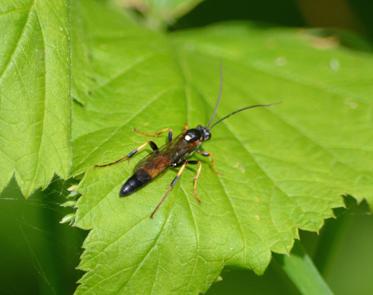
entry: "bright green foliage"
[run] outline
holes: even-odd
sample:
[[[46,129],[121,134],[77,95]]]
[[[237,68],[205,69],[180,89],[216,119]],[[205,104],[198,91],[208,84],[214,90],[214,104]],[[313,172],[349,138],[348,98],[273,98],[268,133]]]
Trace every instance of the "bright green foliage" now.
[[[148,20],[150,26],[155,25],[161,25],[165,23],[171,23],[180,17],[188,12],[197,5],[204,0],[113,0],[123,6],[127,8],[131,8],[140,11]]]
[[[70,109],[69,86],[68,7],[68,1],[56,0],[51,1],[21,0],[15,1],[1,0],[0,5],[0,30],[1,34],[0,59],[0,163],[1,170],[0,179],[0,190],[2,190],[14,174],[23,194],[27,197],[36,189],[41,186],[46,187],[55,173],[67,179],[70,165]]]
[[[204,0],[148,0],[144,0],[150,7],[153,14],[157,17],[164,21],[170,22],[181,16]]]
[[[300,228],[318,232],[325,218],[333,216],[331,209],[343,205],[341,195],[346,193],[373,201],[373,194],[372,85],[373,60],[369,55],[344,49],[329,40],[311,36],[301,31],[259,28],[245,23],[223,24],[175,34],[163,34],[148,31],[137,26],[125,15],[89,0],[74,4],[73,16],[81,21],[73,26],[75,42],[80,44],[73,51],[73,74],[82,79],[76,81],[74,95],[78,103],[74,105],[74,174],[86,173],[79,189],[82,195],[78,205],[76,226],[91,230],[84,244],[85,249],[80,266],[86,272],[76,293],[127,294],[197,294],[206,290],[217,277],[224,265],[241,266],[262,273],[270,261],[271,251],[288,254]],[[250,104],[282,102],[270,108],[251,110],[231,118],[214,129],[212,139],[203,146],[215,155],[217,174],[205,163],[199,183],[200,206],[192,196],[193,169],[186,171],[178,185],[152,220],[148,217],[176,172],[169,171],[149,185],[126,199],[119,199],[118,194],[120,186],[130,175],[135,164],[145,153],[128,162],[105,168],[92,168],[96,164],[116,160],[148,139],[133,133],[132,128],[149,131],[170,127],[177,133],[186,121],[191,126],[206,123],[213,109],[219,86],[219,65],[222,61],[224,70],[224,92],[219,114],[223,115],[237,108]],[[163,144],[165,139],[157,139],[157,143]]]

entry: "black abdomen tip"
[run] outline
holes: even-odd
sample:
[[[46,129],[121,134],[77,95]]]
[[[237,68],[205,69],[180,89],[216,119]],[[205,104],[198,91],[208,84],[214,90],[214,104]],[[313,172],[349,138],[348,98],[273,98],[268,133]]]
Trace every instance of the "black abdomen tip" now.
[[[119,194],[120,197],[124,197],[129,195],[135,191],[134,187],[134,183],[129,181],[130,179],[121,187]]]
[[[119,195],[120,197],[124,197],[129,195],[131,194],[142,187],[150,181],[151,179],[150,175],[145,171],[143,170],[137,170],[134,175],[129,178],[123,185],[120,190]]]

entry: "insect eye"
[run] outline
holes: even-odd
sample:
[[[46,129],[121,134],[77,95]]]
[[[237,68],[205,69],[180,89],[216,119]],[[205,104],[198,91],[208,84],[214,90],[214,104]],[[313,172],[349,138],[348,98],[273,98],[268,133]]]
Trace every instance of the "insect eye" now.
[[[209,132],[204,132],[204,140],[209,140],[211,137],[211,133]]]

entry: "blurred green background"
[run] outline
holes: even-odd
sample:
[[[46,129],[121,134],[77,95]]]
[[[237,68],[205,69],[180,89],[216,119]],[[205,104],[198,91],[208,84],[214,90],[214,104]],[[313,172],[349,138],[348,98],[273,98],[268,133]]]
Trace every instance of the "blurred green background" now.
[[[24,200],[14,180],[0,195],[0,294],[72,294],[82,273],[76,270],[82,250],[81,245],[87,233],[66,225],[59,225],[60,219],[70,211],[58,206],[65,201],[66,190],[72,183],[55,179],[45,191],[35,193],[28,201]],[[259,1],[237,0],[226,1],[222,0],[208,0],[203,2],[188,14],[171,26],[170,31],[206,25],[215,22],[230,20],[246,20],[269,24],[273,26],[316,27],[326,27],[331,28],[330,32],[340,29],[359,34],[369,41],[363,42],[356,38],[348,38],[344,44],[354,48],[360,48],[363,43],[365,51],[372,47],[369,40],[373,40],[373,2],[368,0],[263,0]],[[336,213],[337,219],[328,221],[319,234],[302,232],[301,237],[302,244],[335,294],[373,294],[372,268],[373,254],[373,217],[367,210],[366,204],[356,204],[348,197],[349,209],[339,209]],[[249,271],[236,269],[225,269],[222,275],[223,280],[216,283],[210,288],[208,294],[298,294],[299,292],[280,267],[281,259],[280,255],[275,255],[264,276],[258,277]]]

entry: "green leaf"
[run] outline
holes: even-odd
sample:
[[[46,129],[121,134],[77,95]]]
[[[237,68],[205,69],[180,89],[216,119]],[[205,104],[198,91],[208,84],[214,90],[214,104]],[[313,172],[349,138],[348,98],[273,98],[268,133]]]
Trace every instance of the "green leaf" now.
[[[196,294],[206,291],[226,264],[252,269],[258,274],[262,274],[271,259],[271,252],[289,253],[299,229],[318,231],[326,218],[334,216],[331,209],[343,205],[341,194],[349,193],[360,199],[365,198],[372,202],[373,165],[371,132],[372,120],[372,78],[373,58],[368,54],[345,50],[334,43],[293,30],[261,28],[245,23],[227,23],[185,32],[164,34],[148,31],[135,25],[128,17],[98,2],[82,1],[74,4],[74,18],[81,20],[81,25],[74,28],[75,43],[85,41],[85,57],[81,63],[81,53],[73,52],[74,71],[93,78],[94,83],[82,85],[84,96],[75,98],[85,103],[74,104],[73,132],[74,136],[74,174],[86,173],[78,191],[83,195],[78,202],[76,226],[91,230],[84,244],[85,249],[80,266],[86,273],[81,280],[77,293],[154,294],[187,293]],[[143,154],[130,161],[105,168],[93,168],[96,163],[105,163],[118,159],[148,139],[133,133],[132,128],[148,131],[171,127],[177,134],[186,121],[191,126],[206,123],[214,106],[219,84],[219,65],[222,61],[224,66],[224,89],[219,114],[223,115],[245,105],[282,101],[281,105],[246,112],[229,119],[214,129],[212,139],[203,146],[215,155],[217,174],[205,162],[199,182],[200,205],[193,197],[192,180],[195,172],[187,169],[179,183],[153,219],[148,217],[176,173],[168,171],[149,185],[124,200],[117,197],[119,189]]]
[[[144,0],[149,5],[151,13],[167,23],[171,23],[191,10],[196,6],[204,0],[165,0],[167,1],[161,0]]]
[[[157,25],[158,22],[163,25],[172,23],[178,18],[179,18],[187,13],[204,0],[116,0],[114,1],[126,8],[130,8],[135,9],[141,12],[148,20],[150,26]]]
[[[329,294],[333,294],[329,287],[313,263],[311,259],[305,251],[302,246],[298,240],[295,244],[290,255],[283,255],[276,257],[276,261],[281,265],[281,267],[297,287],[302,294],[309,295]]]
[[[68,176],[70,164],[70,111],[69,88],[68,11],[68,1],[55,0],[51,1],[28,1],[24,0],[12,1],[2,0],[0,4],[0,30],[2,34],[2,41],[0,47],[0,118],[1,122],[0,135],[0,165],[1,169],[0,190],[4,188],[14,174],[24,196],[28,196],[39,187],[46,187],[55,173],[64,178]]]

